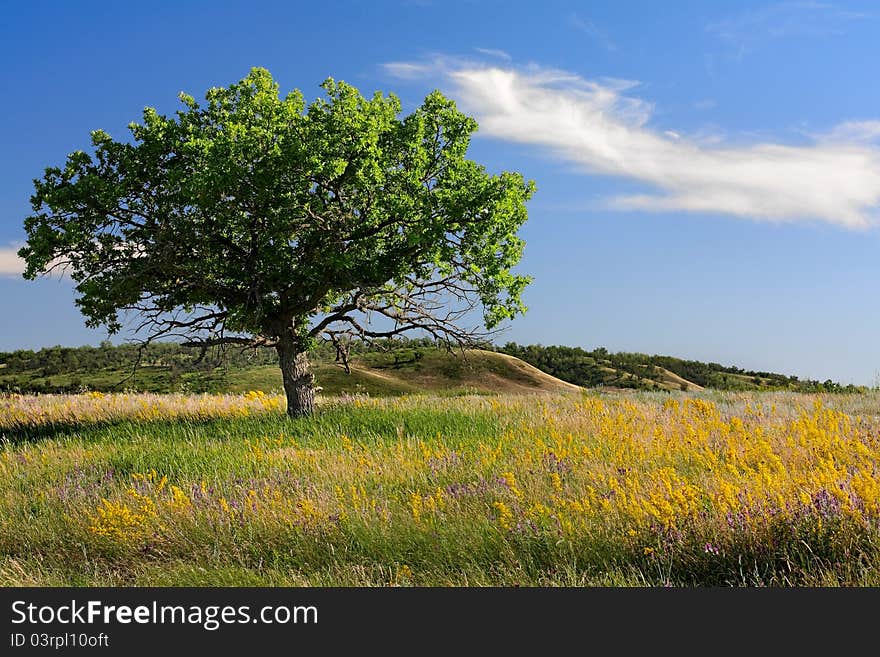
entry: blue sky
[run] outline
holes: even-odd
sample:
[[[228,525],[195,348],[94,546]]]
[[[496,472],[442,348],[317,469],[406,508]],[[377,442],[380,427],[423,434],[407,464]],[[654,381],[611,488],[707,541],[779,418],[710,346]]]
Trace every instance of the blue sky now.
[[[439,1],[287,3],[21,3],[5,6],[0,38],[4,101],[0,111],[0,350],[98,343],[106,334],[84,328],[69,280],[22,281],[14,252],[21,240],[33,178],[77,148],[87,148],[89,131],[100,127],[121,140],[146,105],[171,113],[181,89],[199,97],[210,87],[238,81],[253,66],[267,67],[284,90],[299,88],[311,99],[328,75],[355,85],[364,93],[393,90],[410,110],[433,88],[441,88],[481,123],[469,155],[494,171],[517,170],[538,183],[522,235],[528,243],[519,270],[535,277],[524,297],[530,312],[513,322],[502,339],[667,354],[817,378],[872,385],[880,369],[880,231],[880,89],[875,80],[880,55],[880,8],[870,2],[540,2],[459,2]]]

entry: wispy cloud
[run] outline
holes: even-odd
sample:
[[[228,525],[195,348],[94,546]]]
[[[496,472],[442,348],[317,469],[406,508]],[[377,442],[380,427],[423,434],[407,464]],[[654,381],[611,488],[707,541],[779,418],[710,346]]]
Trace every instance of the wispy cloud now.
[[[534,66],[522,69],[439,59],[426,68],[445,77],[455,97],[480,122],[480,134],[541,147],[561,159],[579,166],[586,173],[616,176],[645,183],[646,193],[607,199],[608,207],[648,211],[688,211],[725,214],[761,220],[785,221],[818,220],[849,228],[865,228],[877,224],[880,214],[880,150],[861,139],[843,138],[853,124],[845,124],[806,145],[788,145],[768,140],[745,145],[708,140],[651,127],[652,104],[632,94],[634,82],[584,79],[576,74]],[[874,122],[862,122],[862,135],[875,129]]]
[[[608,36],[605,31],[601,29],[590,19],[572,12],[568,18],[568,25],[586,35],[596,42],[605,49],[612,52],[618,49],[616,45]]]
[[[0,247],[0,276],[20,276],[24,270],[24,261],[18,257],[17,252],[20,247],[15,245],[10,245],[6,247]]]
[[[828,3],[809,0],[776,3],[752,9],[706,24],[706,30],[715,35],[726,45],[733,49],[735,57],[740,57],[754,50],[763,42],[784,38],[809,37],[826,37],[844,34],[848,25],[857,20],[871,18],[871,14],[850,10]]]
[[[424,64],[407,62],[389,62],[382,65],[386,72],[395,77],[403,79],[415,79],[423,77],[432,71],[432,67]]]
[[[815,136],[818,140],[833,143],[866,143],[880,141],[880,120],[869,120],[867,121],[850,121],[837,125],[832,130],[827,133]]]
[[[474,49],[474,50],[482,54],[504,60],[505,61],[509,61],[512,59],[509,53],[501,49],[483,48],[478,47]]]

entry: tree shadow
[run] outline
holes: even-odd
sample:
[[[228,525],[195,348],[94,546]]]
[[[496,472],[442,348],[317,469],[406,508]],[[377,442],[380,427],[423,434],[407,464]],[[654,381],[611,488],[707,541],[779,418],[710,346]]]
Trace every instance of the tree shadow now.
[[[123,417],[95,422],[65,422],[18,428],[0,430],[0,448],[4,445],[18,446],[37,443],[44,440],[80,437],[88,440],[91,434],[99,434],[114,427],[128,426],[126,427],[139,426],[148,427],[160,431],[165,427],[177,427],[183,422],[192,427],[208,427],[212,424],[228,424],[230,418],[212,417],[195,417],[183,419],[160,419],[138,420]],[[253,420],[287,417],[285,413],[267,413],[259,417],[254,416],[248,419]]]

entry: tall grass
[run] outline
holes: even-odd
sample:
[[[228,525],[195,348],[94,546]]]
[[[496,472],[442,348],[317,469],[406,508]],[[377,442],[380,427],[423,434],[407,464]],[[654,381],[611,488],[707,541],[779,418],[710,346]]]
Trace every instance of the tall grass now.
[[[265,396],[149,398],[147,414],[137,399],[126,405],[108,398],[70,399],[68,408],[117,408],[113,413],[67,411],[57,422],[52,400],[18,399],[11,414],[0,408],[0,434],[7,436],[0,452],[0,584],[161,585],[880,585],[880,395],[814,396],[783,394],[644,395],[352,398],[324,405],[313,418],[292,422]]]

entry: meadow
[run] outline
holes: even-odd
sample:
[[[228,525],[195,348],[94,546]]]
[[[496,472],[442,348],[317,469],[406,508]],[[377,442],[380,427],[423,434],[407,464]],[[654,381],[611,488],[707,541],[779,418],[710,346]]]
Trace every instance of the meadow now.
[[[880,393],[844,395],[785,393],[577,393],[323,398],[315,417],[294,422],[284,415],[282,397],[257,391],[244,394],[210,395],[90,394],[47,396],[6,395],[0,404],[0,585],[47,585],[582,586],[731,586],[880,585]]]

